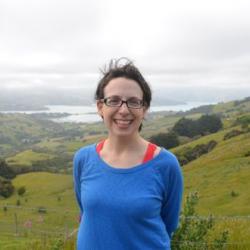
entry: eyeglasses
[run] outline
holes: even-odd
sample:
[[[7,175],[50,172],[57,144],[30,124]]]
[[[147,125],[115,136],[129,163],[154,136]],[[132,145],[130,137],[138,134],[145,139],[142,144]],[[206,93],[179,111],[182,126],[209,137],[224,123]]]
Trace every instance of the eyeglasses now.
[[[121,99],[120,97],[116,96],[112,96],[102,99],[102,100],[107,106],[112,107],[121,107],[123,104],[124,103],[126,104],[128,108],[137,109],[143,108],[144,104],[143,100],[139,99],[135,97],[132,97],[126,100],[126,101]]]

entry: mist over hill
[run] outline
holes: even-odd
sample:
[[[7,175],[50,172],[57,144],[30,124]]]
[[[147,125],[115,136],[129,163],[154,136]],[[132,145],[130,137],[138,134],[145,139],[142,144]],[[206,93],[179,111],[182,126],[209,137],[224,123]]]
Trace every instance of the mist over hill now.
[[[46,109],[45,105],[90,105],[94,103],[94,94],[95,90],[93,86],[88,88],[84,87],[74,88],[66,87],[57,88],[53,87],[41,88],[42,87],[34,88],[0,88],[0,111],[15,110],[44,110]],[[234,100],[243,98],[249,95],[250,89],[244,88],[230,88],[200,87],[163,87],[165,88],[152,89],[153,96],[152,101],[152,105],[158,106],[169,105],[175,105],[184,104],[188,102],[204,102],[211,103]]]

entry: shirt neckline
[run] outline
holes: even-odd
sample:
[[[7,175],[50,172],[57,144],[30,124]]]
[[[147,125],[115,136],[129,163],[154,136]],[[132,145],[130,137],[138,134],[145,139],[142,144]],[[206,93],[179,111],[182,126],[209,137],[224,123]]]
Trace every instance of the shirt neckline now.
[[[130,173],[135,172],[148,167],[153,163],[157,161],[161,156],[163,152],[163,148],[161,148],[160,152],[152,159],[144,163],[141,163],[137,165],[127,168],[120,168],[112,166],[105,162],[100,156],[96,150],[97,143],[95,144],[94,145],[94,152],[96,159],[100,164],[100,166],[104,169],[111,171],[115,173]]]

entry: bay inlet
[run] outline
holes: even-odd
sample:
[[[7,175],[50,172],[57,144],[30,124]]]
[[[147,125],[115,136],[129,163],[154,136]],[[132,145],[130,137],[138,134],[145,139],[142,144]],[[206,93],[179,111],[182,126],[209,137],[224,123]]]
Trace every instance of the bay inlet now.
[[[85,123],[90,123],[99,122],[102,120],[101,119],[97,113],[97,110],[95,105],[87,106],[80,106],[60,105],[46,105],[46,110],[37,110],[31,111],[33,110],[25,111],[4,111],[0,112],[1,113],[13,113],[36,114],[53,114],[58,113],[56,114],[61,114],[64,116],[57,118],[51,118],[52,121],[58,122]],[[176,111],[174,112],[182,111],[186,111],[191,109],[197,107],[205,105],[214,104],[212,103],[192,102],[188,102],[188,103],[176,105],[156,106],[151,106],[149,112],[149,113],[153,112],[166,111]]]

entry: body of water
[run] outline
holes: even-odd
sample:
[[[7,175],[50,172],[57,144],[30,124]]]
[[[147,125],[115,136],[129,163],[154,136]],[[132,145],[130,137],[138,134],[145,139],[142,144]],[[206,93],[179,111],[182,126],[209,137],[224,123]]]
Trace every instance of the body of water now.
[[[91,106],[77,106],[57,105],[47,105],[48,110],[30,111],[3,111],[0,113],[23,113],[27,114],[42,113],[61,113],[61,114],[65,113],[69,114],[68,116],[57,118],[52,119],[53,121],[58,122],[75,122],[73,123],[82,122],[91,123],[101,121],[101,119],[97,113],[97,110],[95,105]],[[212,103],[190,102],[188,103],[180,105],[152,106],[151,105],[149,112],[168,111],[186,111],[191,109],[195,107],[198,107],[204,105],[212,104]]]

